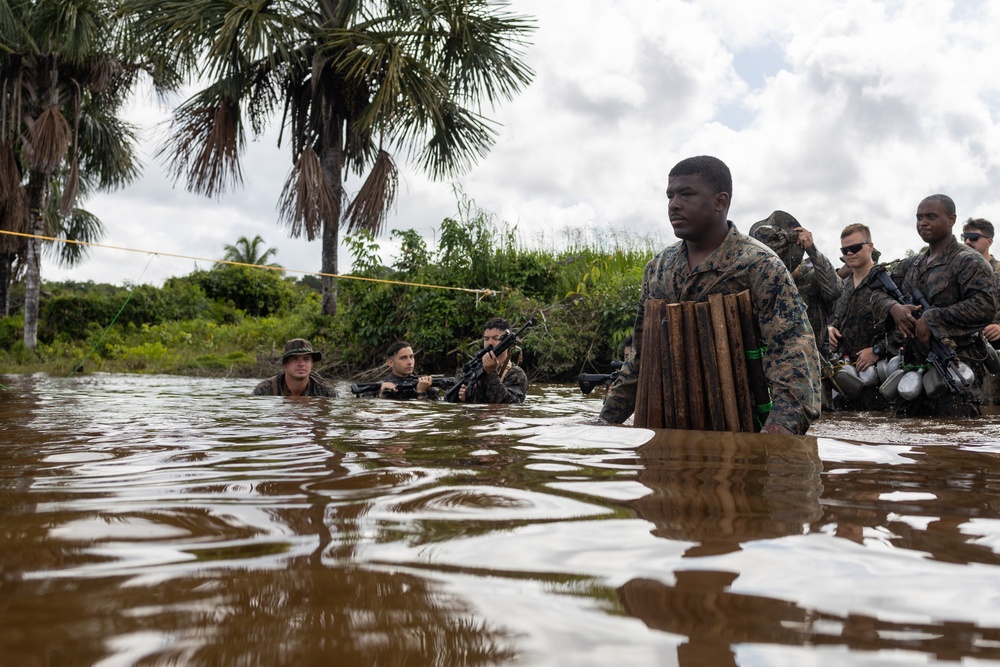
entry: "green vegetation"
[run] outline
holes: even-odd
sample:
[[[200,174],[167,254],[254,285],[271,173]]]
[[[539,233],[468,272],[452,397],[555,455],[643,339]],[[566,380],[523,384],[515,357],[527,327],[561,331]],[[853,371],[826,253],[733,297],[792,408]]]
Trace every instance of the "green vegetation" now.
[[[366,232],[347,237],[357,275],[373,279],[488,290],[487,294],[351,280],[341,281],[338,315],[323,316],[316,280],[284,278],[277,271],[225,264],[169,280],[160,288],[147,285],[117,287],[90,283],[47,283],[41,309],[37,351],[26,350],[22,338],[23,314],[0,319],[0,373],[43,371],[68,375],[82,362],[82,372],[107,371],[262,377],[274,372],[284,340],[303,335],[324,352],[321,373],[344,378],[382,363],[384,349],[397,339],[409,340],[418,353],[421,370],[451,373],[479,344],[482,324],[493,315],[505,316],[515,327],[531,316],[539,322],[523,342],[521,364],[538,380],[568,380],[591,364],[606,364],[617,356],[622,339],[631,332],[644,265],[660,247],[655,241],[621,234],[592,239],[572,238],[565,249],[526,249],[517,239],[516,231],[464,200],[456,217],[444,220],[437,231],[438,244],[431,248],[415,230],[391,232],[402,246],[388,266],[382,264],[378,243]]]

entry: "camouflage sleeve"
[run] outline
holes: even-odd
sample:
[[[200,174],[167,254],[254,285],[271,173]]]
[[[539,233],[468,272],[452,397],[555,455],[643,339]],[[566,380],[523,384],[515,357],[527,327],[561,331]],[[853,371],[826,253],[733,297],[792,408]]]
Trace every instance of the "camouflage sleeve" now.
[[[643,278],[642,289],[633,331],[633,339],[630,358],[626,359],[620,371],[618,379],[610,387],[600,414],[600,418],[611,423],[623,423],[634,412],[637,392],[639,361],[642,350],[642,336],[644,317],[644,304],[649,295],[650,269],[648,265]]]
[[[994,295],[997,302],[997,310],[993,322],[1000,324],[1000,273],[997,272],[994,266]]]
[[[797,434],[805,434],[810,423],[820,417],[820,362],[814,336],[808,321],[805,307],[790,276],[781,263],[777,259],[758,263],[751,280],[752,296],[763,342],[767,349],[764,359],[764,365],[772,395],[772,408],[766,423],[775,423],[785,427]]]
[[[495,373],[485,374],[476,384],[476,398],[477,402],[496,404],[505,404],[524,403],[528,385],[526,373],[518,365],[512,365],[503,380]]]
[[[841,329],[850,297],[850,291],[843,289],[843,284],[840,297],[836,301],[829,319],[826,326],[832,326],[838,329]]]
[[[871,290],[870,304],[874,320],[877,326],[889,322],[891,308],[899,302],[892,296],[880,288]],[[906,258],[896,264],[890,276],[897,286],[902,286],[907,269],[912,262],[919,258],[919,254]]]
[[[947,274],[954,274],[961,289],[961,300],[949,306],[932,308],[922,315],[934,336],[939,338],[973,335],[995,320],[997,311],[994,278],[992,270],[987,261],[980,256],[969,253],[962,253],[956,257],[955,266]],[[953,279],[953,275],[947,275],[948,279]]]
[[[818,290],[824,300],[830,304],[834,304],[840,296],[843,290],[843,285],[842,280],[837,274],[830,260],[813,246],[810,255],[813,261],[815,278]]]

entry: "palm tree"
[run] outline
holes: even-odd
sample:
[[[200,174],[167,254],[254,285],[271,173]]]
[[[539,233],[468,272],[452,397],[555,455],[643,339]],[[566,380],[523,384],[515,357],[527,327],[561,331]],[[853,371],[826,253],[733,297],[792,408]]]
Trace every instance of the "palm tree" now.
[[[125,8],[154,42],[176,48],[178,63],[209,84],[175,110],[171,142],[160,151],[176,180],[186,176],[187,189],[213,196],[241,183],[240,159],[248,129],[257,137],[280,110],[281,138],[290,145],[292,165],[277,208],[293,237],[322,238],[322,273],[336,274],[340,226],[379,233],[396,197],[398,174],[393,154],[403,153],[436,179],[460,173],[489,151],[496,134],[492,123],[480,113],[481,106],[509,99],[531,80],[532,72],[520,58],[526,37],[533,29],[531,21],[484,0],[192,0],[165,3],[160,0],[125,0]],[[336,293],[332,280],[323,278],[323,313],[336,313]],[[347,175],[367,176],[351,201],[345,191],[344,182]]]
[[[138,176],[134,128],[118,116],[139,74],[147,70],[159,87],[176,87],[178,81],[160,62],[141,58],[117,13],[119,0],[0,0],[0,215],[0,229],[25,231],[37,235],[78,231],[99,232],[92,216],[82,214],[75,206],[81,191],[118,188]],[[24,343],[29,350],[36,346],[40,283],[40,240],[28,239],[22,248],[12,248],[10,241],[0,246],[0,263],[13,268],[13,257],[21,257],[25,274]],[[46,213],[55,182],[60,185],[59,215]],[[78,249],[67,249],[63,258],[82,258]]]
[[[241,235],[234,245],[225,244],[223,260],[247,264],[281,266],[267,261],[277,255],[277,249],[269,248],[261,253],[264,243],[260,235],[256,235],[251,241]]]

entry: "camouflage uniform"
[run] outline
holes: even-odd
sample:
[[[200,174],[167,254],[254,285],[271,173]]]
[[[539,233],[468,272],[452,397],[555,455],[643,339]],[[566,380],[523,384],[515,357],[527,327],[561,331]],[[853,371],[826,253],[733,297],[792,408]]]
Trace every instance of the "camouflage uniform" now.
[[[994,319],[994,323],[1000,324],[1000,261],[991,255],[988,261],[994,273],[994,279],[995,293],[997,300],[997,304],[998,310],[997,315]]]
[[[772,410],[766,422],[782,425],[797,434],[805,434],[810,423],[820,417],[820,385],[819,356],[804,305],[785,266],[774,252],[761,243],[739,232],[730,221],[730,231],[720,246],[692,271],[688,266],[688,255],[684,241],[668,247],[647,264],[644,274],[641,297],[635,324],[632,355],[623,367],[618,381],[611,388],[601,414],[602,419],[620,424],[634,412],[641,349],[645,299],[662,299],[672,302],[691,301],[706,301],[710,294],[735,294],[749,288],[763,343],[768,348],[763,362],[772,392]]]
[[[983,379],[982,390],[985,404],[1000,405],[1000,374],[996,375],[991,375],[987,371]],[[989,261],[994,273],[994,279],[995,293],[997,300],[997,313],[993,323],[1000,324],[1000,261],[991,255]],[[991,346],[995,349],[1000,348],[1000,341],[991,342],[987,341],[986,344]]]
[[[943,342],[951,341],[959,357],[973,369],[977,380],[972,386],[973,402],[959,405],[960,401],[948,392],[933,402],[922,395],[910,405],[897,404],[897,411],[907,414],[942,416],[965,416],[979,414],[978,406],[974,405],[980,398],[979,386],[985,373],[982,362],[985,352],[979,334],[984,327],[994,321],[997,312],[995,278],[988,261],[974,250],[953,238],[941,254],[928,260],[928,250],[904,259],[897,264],[890,276],[904,294],[910,297],[915,289],[921,290],[933,307],[919,316],[926,321],[933,336]],[[883,291],[876,289],[872,291],[872,309],[875,319],[893,327],[890,342],[901,347],[904,342],[902,335],[894,328],[889,310],[898,302]],[[910,345],[916,347],[917,343],[910,339]]]
[[[510,363],[503,375],[496,372],[484,374],[472,385],[471,389],[467,389],[466,402],[473,403],[484,403],[503,404],[524,403],[528,385],[528,381],[525,371],[515,364]]]
[[[841,295],[828,322],[828,326],[834,326],[843,335],[836,350],[830,350],[830,357],[834,359],[847,355],[855,362],[859,352],[880,342],[885,347],[884,321],[876,322],[872,312],[871,303],[872,289],[868,282],[869,275],[855,288],[853,275],[849,275],[843,282]],[[841,394],[833,404],[837,409],[858,410],[885,410],[888,406],[876,387],[864,386],[857,398],[853,399]]]
[[[841,295],[827,324],[836,328],[841,332],[842,338],[836,350],[831,350],[839,355],[848,354],[853,360],[861,350],[873,346],[884,333],[884,320],[879,320],[877,325],[873,315],[871,305],[872,290],[868,283],[868,276],[855,288],[853,275],[849,275],[843,282]]]
[[[803,260],[794,275],[795,284],[807,308],[808,318],[816,337],[817,347],[822,349],[826,344],[826,330],[827,322],[842,292],[842,283],[830,261],[812,245],[807,251],[812,263]]]
[[[259,383],[252,392],[252,396],[291,396],[291,393],[285,382],[285,376],[283,372]],[[302,395],[306,396],[337,397],[337,392],[317,375],[311,374],[308,385]]]

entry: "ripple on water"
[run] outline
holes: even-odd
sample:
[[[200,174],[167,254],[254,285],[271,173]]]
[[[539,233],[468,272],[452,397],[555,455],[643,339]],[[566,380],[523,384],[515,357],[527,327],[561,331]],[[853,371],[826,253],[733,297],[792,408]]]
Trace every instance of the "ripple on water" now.
[[[253,380],[96,375],[65,379],[42,376],[8,379],[0,410],[4,465],[0,473],[0,629],[0,663],[10,654],[52,664],[223,662],[234,664],[469,664],[599,664],[677,662],[703,651],[723,664],[888,664],[904,662],[1000,662],[1000,602],[993,583],[1000,577],[1000,423],[989,419],[934,422],[849,414],[824,416],[805,439],[592,426],[602,402],[569,386],[535,386],[525,406],[479,406],[342,399],[292,400],[248,397]]]

